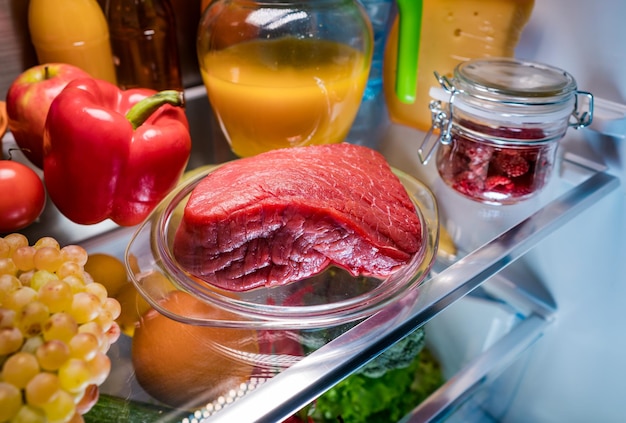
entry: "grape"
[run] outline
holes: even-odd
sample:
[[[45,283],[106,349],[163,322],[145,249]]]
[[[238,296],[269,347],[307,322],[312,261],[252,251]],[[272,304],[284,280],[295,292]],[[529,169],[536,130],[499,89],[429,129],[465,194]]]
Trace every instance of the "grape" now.
[[[60,245],[57,240],[51,237],[43,237],[41,238],[35,242],[34,246],[37,250],[38,249],[45,247],[51,247],[57,250],[60,250]]]
[[[38,291],[49,282],[59,280],[58,274],[44,270],[38,270],[36,271],[31,271],[30,278],[28,282],[30,287]]]
[[[13,275],[5,274],[0,274],[0,304],[3,304],[8,296],[9,295],[21,287],[21,283],[19,279]]]
[[[20,349],[21,351],[26,352],[33,354],[36,354],[37,349],[44,343],[43,337],[40,335],[36,336],[34,336],[26,339],[21,348]]]
[[[0,355],[7,355],[17,351],[20,349],[23,343],[23,339],[22,332],[18,328],[12,327],[4,327],[0,329]]]
[[[38,407],[41,407],[50,402],[59,391],[61,387],[57,374],[46,372],[42,372],[34,376],[27,384],[25,390],[26,400],[28,404]]]
[[[22,395],[20,389],[9,383],[0,381],[0,421],[3,422],[11,420],[18,412],[22,406]]]
[[[59,249],[49,246],[43,246],[38,249],[35,254],[34,259],[35,268],[42,270],[46,270],[52,272],[56,272],[59,268],[63,262],[63,258]]]
[[[108,351],[110,345],[114,343],[118,340],[121,335],[121,329],[118,323],[117,322],[113,322],[111,326],[105,333],[105,338],[107,342],[105,342],[109,345],[105,348],[103,348],[104,346],[105,345],[101,346],[101,350],[104,351]]]
[[[84,269],[89,256],[83,247],[72,245],[62,247],[53,237],[43,237],[30,247],[26,237],[20,234],[11,234],[0,238],[0,422],[23,423],[39,422],[46,423],[77,423],[83,421],[82,414],[86,413],[97,399],[100,385],[106,381],[111,369],[111,361],[106,354],[110,346],[120,335],[119,327],[115,321],[121,311],[120,302],[108,296],[107,288]]]
[[[78,331],[78,326],[74,318],[69,313],[63,312],[59,312],[50,316],[44,325],[43,330],[44,339],[47,340],[57,339],[67,343]]]
[[[0,307],[0,328],[6,328],[4,327],[12,328],[15,324],[15,318],[16,314],[14,310],[12,310]]]
[[[52,400],[43,406],[47,418],[49,422],[66,422],[70,420],[74,414],[76,409],[73,396],[69,393],[60,389]]]
[[[5,242],[10,246],[10,252],[9,256],[13,254],[17,249],[23,246],[28,246],[29,244],[27,237],[21,234],[17,233],[13,233],[4,237]]]
[[[11,248],[9,243],[3,238],[0,238],[0,258],[5,258],[10,257]]]
[[[87,362],[88,367],[92,377],[91,382],[92,384],[101,385],[105,381],[109,374],[111,369],[111,361],[109,357],[103,352],[98,352],[92,359]]]
[[[113,320],[115,320],[121,315],[121,311],[122,311],[120,303],[116,299],[110,298],[106,298],[104,302],[103,303],[102,308],[103,312],[108,312]]]
[[[0,274],[16,275],[18,271],[17,267],[14,263],[10,258],[0,258]]]
[[[86,292],[87,292],[96,296],[101,304],[108,298],[108,295],[107,290],[105,286],[99,283],[95,282],[92,283],[88,284],[87,284],[85,288]]]
[[[20,313],[18,326],[22,333],[27,337],[31,337],[40,334],[44,325],[48,319],[49,315],[48,307],[40,301],[34,301],[25,305],[22,309]]]
[[[99,398],[99,386],[96,384],[90,384],[84,392],[82,396],[77,402],[75,397],[76,409],[77,413],[84,414],[91,410],[97,402]],[[73,423],[85,423],[81,420],[75,420],[76,416],[70,421]]]
[[[83,278],[84,272],[83,267],[79,264],[75,262],[71,261],[65,261],[59,268],[56,273],[56,274],[60,280],[68,276],[75,276],[79,278]]]
[[[93,320],[98,323],[99,323],[105,333],[109,331],[115,321],[115,319],[111,313],[111,312],[103,308],[99,314],[96,319]]]
[[[95,319],[100,312],[102,305],[99,298],[95,295],[89,292],[80,292],[75,294],[74,294],[70,313],[79,324],[88,322]]]
[[[31,286],[33,274],[34,275],[36,270],[32,269],[31,270],[19,273],[18,279],[21,285],[24,286]]]
[[[85,390],[90,383],[92,376],[91,371],[86,361],[75,358],[70,358],[58,369],[58,376],[63,389],[71,393],[79,393]]]
[[[35,356],[32,354],[24,352],[17,352],[9,357],[4,363],[0,374],[3,381],[10,383],[20,389],[24,388],[31,378],[38,374],[40,370],[38,362]]]
[[[12,423],[27,423],[44,422],[46,421],[46,417],[43,410],[37,408],[29,405],[23,405],[20,409],[17,414],[11,422]]]
[[[70,355],[70,347],[65,343],[55,338],[44,343],[36,349],[35,354],[42,369],[50,371],[56,371],[63,363],[69,359]]]
[[[18,270],[25,271],[35,268],[34,257],[37,250],[31,246],[24,246],[18,248],[11,257]]]
[[[61,253],[64,259],[68,262],[72,262],[77,264],[82,267],[84,267],[88,260],[88,255],[87,251],[83,248],[79,246],[75,245],[69,245],[61,248]]]
[[[81,333],[79,332],[69,341],[70,353],[70,357],[81,359],[87,361],[91,360],[96,354],[99,348],[99,339],[93,334],[85,332]]]
[[[3,306],[18,312],[27,304],[34,301],[37,297],[37,291],[27,286],[22,286],[14,291],[6,297]]]
[[[38,290],[38,299],[49,308],[50,312],[53,313],[68,311],[71,309],[73,298],[73,294],[71,286],[64,280],[60,280],[49,280]]]

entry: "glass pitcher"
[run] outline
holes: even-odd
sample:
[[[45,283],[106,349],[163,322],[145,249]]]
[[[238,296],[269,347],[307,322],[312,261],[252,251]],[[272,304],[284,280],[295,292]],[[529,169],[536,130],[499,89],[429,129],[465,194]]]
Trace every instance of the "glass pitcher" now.
[[[373,48],[372,28],[364,8],[355,0],[213,0],[204,11],[198,28],[197,51],[202,77],[213,110],[233,152],[239,157],[252,156],[271,149],[343,142],[359,109],[369,73]]]

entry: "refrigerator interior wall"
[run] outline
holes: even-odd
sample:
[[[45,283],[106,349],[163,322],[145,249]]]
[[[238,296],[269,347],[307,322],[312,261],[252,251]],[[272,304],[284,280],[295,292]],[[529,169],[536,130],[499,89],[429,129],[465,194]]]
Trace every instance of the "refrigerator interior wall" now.
[[[600,135],[588,130],[570,131],[562,150],[591,157],[608,166],[608,171],[622,178],[622,188],[614,192],[542,242],[521,260],[542,281],[555,299],[558,309],[556,319],[531,354],[515,399],[502,419],[504,423],[623,422],[626,418],[623,402],[626,394],[626,364],[624,360],[626,315],[623,311],[626,298],[626,217],[625,181],[626,138]],[[522,37],[517,53],[519,57],[545,62],[565,69],[574,75],[580,89],[617,103],[626,104],[626,2],[622,0],[600,0],[592,2],[580,0],[538,0],[530,22]],[[510,378],[518,378],[519,374],[511,372]]]
[[[523,362],[507,370],[485,394],[489,397],[479,404],[486,412],[504,423],[623,422],[626,414],[622,405],[626,392],[626,362],[622,359],[626,346],[626,314],[621,311],[626,298],[626,201],[623,186],[546,239],[518,263],[523,271],[535,275],[555,299],[558,309],[555,321]],[[581,90],[592,91],[596,96],[622,104],[626,104],[626,0],[536,0],[534,13],[518,47],[518,57],[541,61],[566,69],[574,75]],[[481,227],[505,227],[527,213],[522,208],[484,208],[473,215],[470,228],[463,220],[467,204],[453,195],[440,194],[446,224],[461,246],[469,250],[484,241]],[[0,70],[2,92],[22,68],[33,63],[24,26],[25,6],[20,2],[0,0],[0,32],[8,42],[0,54],[7,66]],[[576,131],[571,130],[561,149],[591,158],[609,167],[609,172],[620,176],[624,182],[625,139],[599,135],[588,130]],[[394,165],[430,183],[435,190],[439,189],[436,173],[431,167],[423,169],[415,163],[418,138],[405,128],[393,128],[403,143],[392,143],[393,151],[382,151],[393,158]],[[447,353],[459,355],[445,359],[456,365],[463,360],[463,353],[457,349]],[[562,188],[560,181],[546,188],[546,196]],[[502,397],[498,397],[500,386],[512,386]],[[449,337],[438,344],[457,343],[456,339]],[[208,152],[211,161],[220,157],[214,152]],[[460,319],[443,313],[442,319]],[[80,233],[83,238],[90,234]]]

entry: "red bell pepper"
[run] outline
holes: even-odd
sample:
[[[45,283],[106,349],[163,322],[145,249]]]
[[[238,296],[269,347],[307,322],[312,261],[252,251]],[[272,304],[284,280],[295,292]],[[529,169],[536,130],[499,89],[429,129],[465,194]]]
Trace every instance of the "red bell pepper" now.
[[[173,91],[156,92],[148,89],[130,89],[125,91],[106,81],[88,78],[73,80],[59,93],[50,106],[44,130],[44,178],[49,197],[63,215],[78,224],[94,224],[109,218],[119,225],[130,226],[140,223],[178,182],[187,164],[191,149],[191,140],[181,92]]]

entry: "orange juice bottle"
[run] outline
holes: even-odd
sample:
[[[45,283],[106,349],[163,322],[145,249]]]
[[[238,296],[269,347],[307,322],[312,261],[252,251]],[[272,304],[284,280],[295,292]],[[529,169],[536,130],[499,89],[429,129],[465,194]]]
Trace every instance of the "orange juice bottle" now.
[[[28,25],[32,41],[35,48],[39,63],[65,63],[74,65],[84,70],[94,77],[116,83],[115,71],[109,38],[108,26],[103,11],[96,0],[30,0],[28,15]]]

